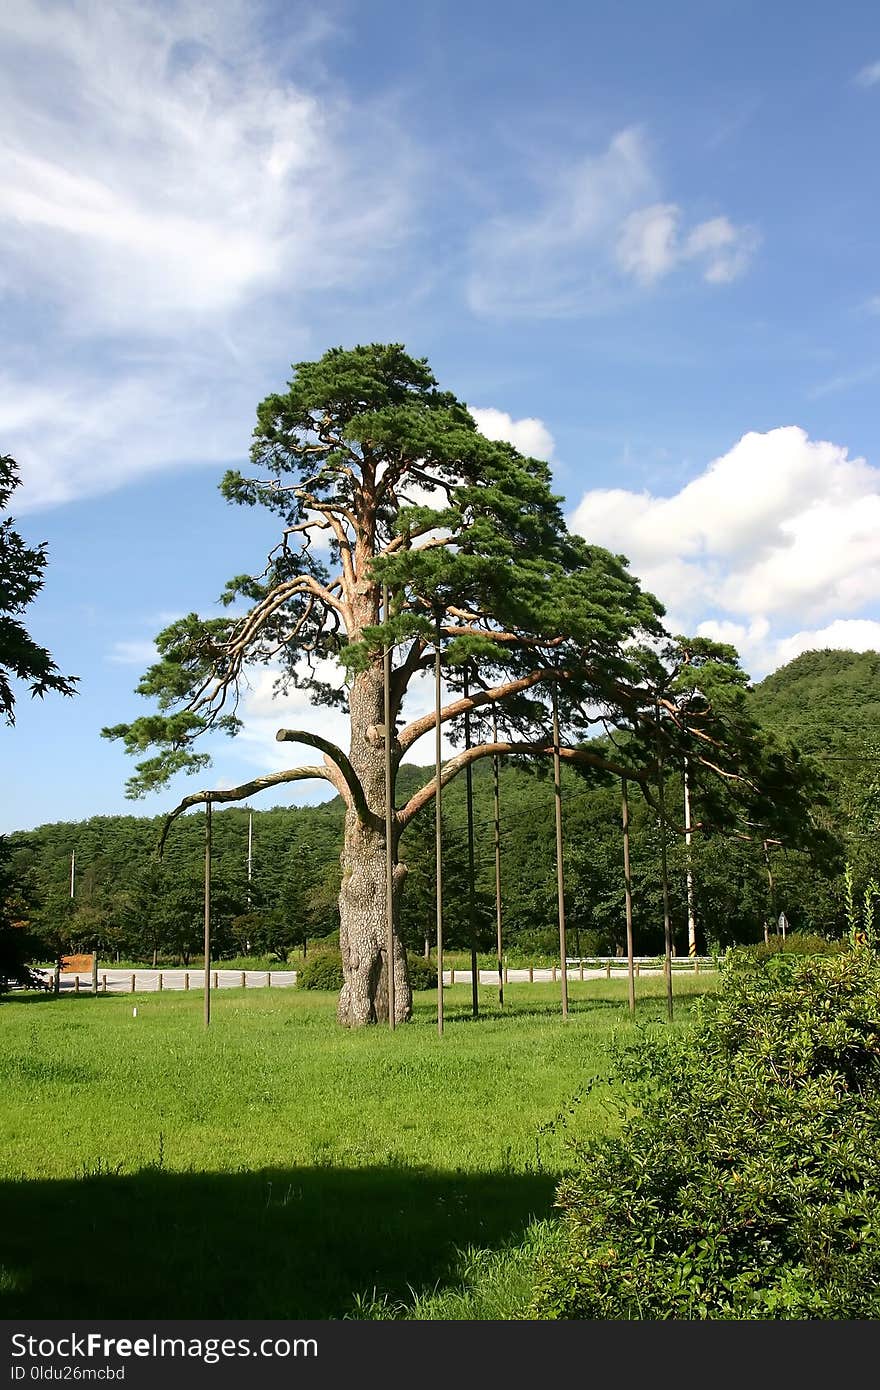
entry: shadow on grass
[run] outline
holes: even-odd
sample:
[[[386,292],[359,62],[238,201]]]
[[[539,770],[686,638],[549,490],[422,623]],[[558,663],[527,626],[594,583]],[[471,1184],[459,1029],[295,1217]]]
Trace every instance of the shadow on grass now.
[[[101,1172],[71,1180],[0,1182],[0,1317],[64,1318],[110,1317],[341,1318],[352,1311],[355,1294],[407,1297],[410,1288],[431,1288],[453,1277],[456,1248],[472,1244],[489,1248],[519,1237],[531,1218],[550,1213],[555,1183],[548,1174],[450,1173],[407,1167],[345,1169],[328,1166],[224,1173],[170,1173],[154,1167],[129,1175]]]
[[[481,1003],[479,1014],[474,1018],[469,1002],[444,1001],[444,1022],[453,1026],[492,1023],[505,1020],[518,1020],[524,1018],[557,1019],[562,1023],[560,1002],[550,1000],[525,1003],[519,999],[502,1009],[495,1003],[487,1006]],[[569,1015],[612,1012],[620,1015],[622,1022],[628,1015],[625,996],[613,998],[574,998],[569,995]],[[636,996],[636,1014],[641,1020],[666,1022],[666,997],[659,994]],[[682,1020],[691,1012],[701,995],[675,995],[674,1005],[676,1017]],[[422,1019],[434,1013],[437,1007],[433,1004],[424,1004],[414,997],[414,1015]]]
[[[78,994],[72,990],[63,990],[57,995],[52,991],[11,991],[4,993],[0,993],[0,1009],[9,1005],[32,1005],[56,1002],[60,1000],[81,1003],[85,1001],[93,1002],[97,999],[108,999],[119,996],[99,990],[97,994],[92,994],[90,989],[83,988]]]

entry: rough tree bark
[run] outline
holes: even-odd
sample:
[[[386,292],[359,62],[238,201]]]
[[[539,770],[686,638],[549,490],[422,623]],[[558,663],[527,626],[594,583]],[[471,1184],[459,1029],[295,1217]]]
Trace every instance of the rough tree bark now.
[[[385,831],[385,742],[377,726],[382,725],[384,692],[381,673],[372,668],[355,676],[350,693],[351,737],[349,760],[363,787],[371,815],[366,823],[352,805],[347,808],[341,861],[342,881],[339,901],[340,936],[344,981],[337,1008],[338,1021],[349,1028],[388,1020]],[[400,896],[406,869],[397,863],[397,843],[400,833],[396,830],[393,857],[395,864],[393,883],[395,1022],[406,1022],[412,1015],[412,998],[405,951],[399,936]],[[399,760],[399,748],[393,748],[394,774]]]

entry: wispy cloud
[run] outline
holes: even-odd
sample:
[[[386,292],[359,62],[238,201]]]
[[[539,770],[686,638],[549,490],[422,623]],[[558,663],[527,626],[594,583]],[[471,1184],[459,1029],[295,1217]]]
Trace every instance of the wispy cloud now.
[[[867,65],[860,70],[856,75],[854,79],[857,85],[864,87],[870,87],[880,83],[880,59]]]
[[[636,286],[647,287],[687,265],[697,266],[704,280],[715,285],[733,280],[744,272],[760,239],[755,227],[734,225],[727,216],[713,217],[682,231],[685,215],[678,203],[657,201],[659,182],[643,132],[634,126],[616,134],[604,152],[556,170],[550,179],[543,175],[536,199],[537,210],[515,216],[497,216],[479,228],[473,239],[467,293],[473,311],[492,316],[568,317],[609,309]]]
[[[115,642],[108,653],[108,660],[114,664],[131,665],[144,668],[156,660],[156,650],[153,642],[146,640],[121,640]]]
[[[75,2],[64,8],[35,1],[7,6],[0,27],[5,74],[0,93],[0,116],[7,134],[0,152],[4,196],[0,210],[0,248],[21,279],[49,289],[78,328],[174,334],[184,322],[228,313],[273,286],[314,289],[349,279],[373,250],[392,242],[400,225],[401,187],[377,165],[368,176],[359,169],[357,144],[371,138],[362,125],[357,141],[342,100],[318,96],[288,81],[247,20],[246,5],[140,5],[123,0],[98,6]]]
[[[880,363],[874,362],[848,372],[840,373],[819,383],[808,392],[811,399],[817,399],[849,390],[875,380],[880,374]]]
[[[308,298],[317,291],[342,297],[381,278],[387,251],[410,232],[413,167],[406,137],[365,101],[354,116],[339,85],[313,79],[302,61],[293,81],[289,41],[269,45],[261,33],[262,10],[243,1],[161,3],[13,0],[0,10],[0,180],[0,294],[9,320],[24,314],[39,374],[12,355],[0,370],[0,424],[4,446],[19,455],[25,481],[20,510],[105,490],[151,468],[241,457],[268,362],[287,361],[308,338]],[[312,54],[328,30],[301,4],[292,28]]]

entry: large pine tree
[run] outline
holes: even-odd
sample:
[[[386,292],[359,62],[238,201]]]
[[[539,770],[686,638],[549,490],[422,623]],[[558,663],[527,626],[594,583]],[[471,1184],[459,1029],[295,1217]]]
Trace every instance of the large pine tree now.
[[[447,698],[440,722],[454,726],[466,712],[495,707],[501,733],[453,755],[442,769],[442,786],[471,762],[492,755],[551,756],[549,703],[555,690],[561,727],[561,757],[575,765],[600,767],[647,784],[654,773],[656,690],[668,677],[655,653],[664,636],[659,602],[642,590],[623,559],[568,533],[546,464],[481,435],[465,405],[439,387],[425,360],[409,357],[399,344],[329,350],[319,361],[298,364],[285,392],[269,396],[259,407],[252,454],[255,476],[227,473],[221,489],[231,502],[265,506],[279,518],[281,538],[259,578],[240,576],[229,582],[223,600],[251,603],[244,618],[180,619],[157,637],[159,659],[137,688],[158,701],[158,713],[104,731],[134,751],[160,750],[139,764],[128,790],[135,795],[160,785],[177,770],[206,765],[195,741],[210,728],[237,732],[236,698],[242,674],[255,662],[280,665],[282,685],[306,687],[317,701],[346,705],[352,728],[347,752],[310,732],[279,729],[277,739],[312,745],[324,759],[209,796],[228,801],[307,776],[327,780],[346,801],[340,912],[344,981],[338,1011],[340,1022],[355,1027],[387,1017],[384,648],[393,648],[390,694],[393,783],[403,756],[436,725],[433,712],[398,727],[405,695],[417,675],[431,670],[440,645]],[[407,868],[396,860],[400,834],[438,789],[432,780],[393,811],[394,925]],[[396,931],[394,956],[395,1016],[402,1021],[412,1012],[405,951]],[[630,729],[630,752],[583,745],[596,725]],[[341,663],[346,676],[342,689],[321,678],[326,658]],[[664,738],[684,726],[673,701],[665,696]],[[721,764],[726,753],[716,740],[709,760]],[[207,798],[200,793],[185,798],[178,810]],[[468,667],[470,695],[460,694]]]

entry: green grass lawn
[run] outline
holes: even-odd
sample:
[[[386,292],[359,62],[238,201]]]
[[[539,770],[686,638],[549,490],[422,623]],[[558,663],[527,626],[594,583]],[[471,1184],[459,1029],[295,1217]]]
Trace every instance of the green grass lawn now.
[[[611,1032],[630,1029],[624,980],[570,983],[571,1018],[559,1018],[557,985],[508,985],[503,1017],[492,987],[481,988],[481,1019],[471,1020],[469,985],[446,990],[446,1035],[436,1037],[435,994],[416,995],[416,1020],[408,1027],[346,1033],[335,1024],[333,997],[306,991],[224,991],[214,997],[211,1029],[203,1031],[199,994],[171,993],[113,997],[16,995],[0,1005],[0,1317],[107,1317],[334,1318],[369,1315],[502,1316],[525,1295],[535,1246],[553,1235],[548,1225],[556,1179],[567,1163],[566,1134],[607,1131],[614,1119],[605,1087],[585,1092],[590,1079],[607,1075]],[[638,1019],[650,1029],[665,1028],[662,978],[640,980]],[[676,978],[680,1020],[713,976]]]

